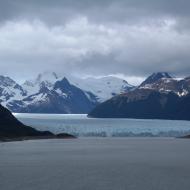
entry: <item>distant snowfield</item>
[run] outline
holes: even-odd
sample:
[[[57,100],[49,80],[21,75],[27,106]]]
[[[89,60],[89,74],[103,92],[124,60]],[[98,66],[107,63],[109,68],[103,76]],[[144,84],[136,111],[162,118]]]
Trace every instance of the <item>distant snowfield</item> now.
[[[47,130],[52,132],[56,134],[66,132],[77,136],[84,137],[100,136],[103,137],[135,137],[133,136],[140,137],[144,136],[161,137],[177,137],[185,135],[190,134],[190,121],[165,120],[155,120],[133,119],[106,119],[88,118],[86,114],[28,114],[14,113],[15,116],[22,122],[27,125],[29,125],[37,129],[42,131]]]
[[[123,79],[111,76],[106,76],[108,77],[94,78],[91,77],[83,79],[75,78],[74,77],[70,78],[71,82],[78,87],[88,92],[88,91],[92,93],[97,96],[99,102],[102,102],[107,100],[120,93],[123,93],[127,91],[127,89],[129,89],[135,87],[129,84]]]

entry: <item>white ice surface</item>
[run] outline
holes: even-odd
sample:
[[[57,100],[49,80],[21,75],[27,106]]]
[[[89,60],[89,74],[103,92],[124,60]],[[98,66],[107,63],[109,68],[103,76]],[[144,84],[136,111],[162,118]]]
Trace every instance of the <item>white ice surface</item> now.
[[[160,120],[154,120],[132,119],[105,119],[87,118],[87,116],[83,114],[77,114],[79,115],[71,114],[15,114],[16,117],[21,121],[26,124],[34,127],[39,130],[48,130],[56,134],[65,132],[68,133],[79,136],[124,136],[122,137],[129,136],[154,136],[175,137],[182,136],[190,133],[190,121],[182,121]]]

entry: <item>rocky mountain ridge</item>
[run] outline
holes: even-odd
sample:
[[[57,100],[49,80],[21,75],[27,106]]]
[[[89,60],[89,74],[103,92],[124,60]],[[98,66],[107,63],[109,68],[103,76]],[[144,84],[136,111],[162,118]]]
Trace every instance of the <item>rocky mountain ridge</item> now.
[[[94,109],[89,113],[89,117],[112,118],[127,118],[150,119],[161,119],[186,120],[190,120],[190,79],[189,77],[179,80],[172,78],[169,74],[165,73],[164,74],[160,73],[155,73],[149,77],[140,85],[135,89],[126,93],[116,96],[100,104]]]

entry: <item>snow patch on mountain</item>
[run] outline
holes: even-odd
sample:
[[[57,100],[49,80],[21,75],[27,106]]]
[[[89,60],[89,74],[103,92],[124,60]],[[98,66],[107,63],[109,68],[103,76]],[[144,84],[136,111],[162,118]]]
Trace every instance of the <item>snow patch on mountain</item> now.
[[[18,84],[13,80],[11,78],[4,76],[0,76],[0,96],[1,104],[4,106],[10,102],[14,100],[21,100],[25,95],[26,97],[26,91]]]
[[[60,79],[56,73],[54,72],[45,72],[43,73],[38,75],[36,79],[32,80],[28,80],[21,86],[27,91],[27,95],[31,95],[39,92],[39,91],[42,86],[46,86],[46,89],[47,87],[50,91],[53,87],[53,86],[57,80],[61,80]]]
[[[154,73],[146,79],[138,88],[141,89],[150,89],[161,92],[164,92],[169,93],[167,92],[172,92],[178,95],[179,96],[186,96],[190,91],[190,80],[188,80],[188,77],[184,79],[175,78],[171,77],[168,73]]]
[[[96,96],[99,102],[101,102],[105,101],[110,98],[118,94],[126,92],[134,87],[126,82],[125,80],[116,77],[110,76],[105,76],[107,77],[95,78],[91,77],[82,79],[76,78],[71,78],[71,82],[78,87],[84,90],[85,91],[90,92]]]

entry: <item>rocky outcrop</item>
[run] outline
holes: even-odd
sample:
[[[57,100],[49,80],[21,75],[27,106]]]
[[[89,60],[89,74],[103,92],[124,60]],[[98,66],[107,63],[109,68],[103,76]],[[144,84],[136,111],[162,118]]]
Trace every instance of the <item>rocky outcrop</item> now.
[[[70,138],[74,137],[74,136],[67,134],[65,134],[55,135],[48,131],[38,131],[32,127],[26,126],[16,119],[9,110],[0,105],[0,139],[1,141],[12,140],[32,139],[49,138],[66,138],[70,137]]]

